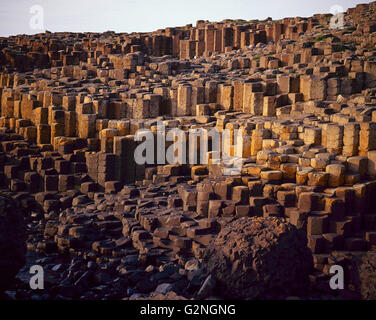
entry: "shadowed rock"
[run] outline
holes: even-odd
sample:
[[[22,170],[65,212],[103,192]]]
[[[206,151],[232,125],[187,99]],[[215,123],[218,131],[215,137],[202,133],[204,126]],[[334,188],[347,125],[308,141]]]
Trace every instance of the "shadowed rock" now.
[[[0,193],[0,276],[0,292],[6,289],[10,285],[18,271],[25,264],[25,256],[26,248],[23,219],[23,216],[20,210],[17,210],[16,202],[12,199]]]
[[[376,300],[376,250],[369,251],[360,258],[354,260],[354,267],[355,265],[354,271],[355,275],[354,276],[356,280],[355,282],[357,285],[357,291],[361,294],[363,299],[368,300]]]
[[[291,294],[299,291],[306,286],[309,273],[313,266],[312,254],[306,246],[307,241],[306,236],[292,225],[277,218],[240,218],[223,229],[207,248],[204,254],[204,266],[207,272],[218,278],[220,294],[225,297],[238,299],[271,298],[277,298],[284,294]]]

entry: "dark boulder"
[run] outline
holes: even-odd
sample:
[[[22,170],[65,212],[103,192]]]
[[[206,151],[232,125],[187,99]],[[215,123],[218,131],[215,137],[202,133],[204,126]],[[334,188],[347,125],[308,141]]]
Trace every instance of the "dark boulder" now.
[[[352,268],[353,272],[352,276],[356,291],[360,294],[362,299],[367,300],[376,300],[376,250],[374,249],[369,251],[360,257],[356,257],[352,260],[353,264]]]
[[[216,277],[218,281],[217,285],[220,295],[225,298],[238,299],[277,299],[289,295],[299,294],[308,287],[308,276],[313,267],[313,260],[311,251],[306,247],[307,239],[305,233],[288,223],[283,219],[271,217],[267,218],[254,217],[252,218],[246,217],[237,220],[225,227],[209,245],[206,249],[203,258],[204,271]]]
[[[25,263],[26,244],[25,240],[24,221],[23,215],[21,210],[17,204],[13,199],[2,194],[0,194],[0,292],[5,290],[11,284],[19,270]]]

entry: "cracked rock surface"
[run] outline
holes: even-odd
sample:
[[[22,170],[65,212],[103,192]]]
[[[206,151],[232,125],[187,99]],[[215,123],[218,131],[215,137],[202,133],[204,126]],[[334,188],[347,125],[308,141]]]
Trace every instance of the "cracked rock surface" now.
[[[221,294],[229,298],[242,299],[267,298],[278,298],[282,293],[291,295],[307,287],[309,275],[313,268],[313,260],[311,251],[306,246],[307,239],[305,234],[292,225],[275,218],[241,218],[227,225],[207,247],[203,257],[203,262],[206,270],[218,279]]]

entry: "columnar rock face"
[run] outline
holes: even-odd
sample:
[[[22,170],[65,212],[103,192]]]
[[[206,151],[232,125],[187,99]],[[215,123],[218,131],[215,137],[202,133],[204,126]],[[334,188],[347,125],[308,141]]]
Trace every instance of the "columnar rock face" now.
[[[203,257],[204,268],[218,279],[220,288],[221,294],[229,298],[242,299],[269,298],[277,298],[287,294],[292,295],[300,290],[307,288],[308,276],[313,267],[313,260],[311,251],[306,246],[307,240],[305,234],[292,225],[284,222],[277,218],[267,217],[269,218],[241,218],[229,224],[221,231],[207,248]]]
[[[162,29],[149,33],[47,33],[0,38],[0,187],[24,207],[32,228],[28,232],[28,249],[39,254],[67,254],[82,257],[82,265],[96,261],[97,268],[65,266],[68,275],[51,296],[68,295],[78,277],[85,290],[74,292],[74,297],[94,298],[156,296],[170,296],[169,291],[188,298],[215,295],[214,276],[206,279],[201,271],[202,256],[209,243],[233,221],[247,217],[284,219],[306,234],[308,247],[313,255],[314,271],[310,276],[312,286],[336,295],[329,287],[330,266],[351,258],[354,253],[364,253],[376,246],[376,114],[376,2],[349,8],[345,13],[343,28],[330,28],[331,15],[322,14],[277,20],[226,20],[219,22],[197,21],[196,25]],[[153,155],[144,164],[133,157],[145,138],[138,139],[140,133],[153,138],[139,158]],[[264,227],[278,246],[281,239],[272,222]],[[298,234],[291,226],[280,223],[288,234]],[[200,132],[212,132],[204,140],[196,136]],[[264,282],[262,292],[269,294],[269,284]],[[173,150],[175,141],[181,141],[181,149]],[[346,277],[347,290],[355,287]],[[174,157],[165,157],[168,150],[173,151]],[[122,285],[108,283],[119,278]],[[170,285],[166,279],[171,276],[175,282]],[[95,269],[101,275],[92,279]]]
[[[0,280],[0,292],[8,288],[17,273],[24,264],[25,260],[26,246],[23,216],[15,201],[8,197],[0,193],[0,271],[1,275]]]

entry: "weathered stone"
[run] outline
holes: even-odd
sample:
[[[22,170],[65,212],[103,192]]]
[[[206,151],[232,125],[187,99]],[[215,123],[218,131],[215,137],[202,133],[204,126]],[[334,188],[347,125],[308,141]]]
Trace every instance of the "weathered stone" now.
[[[9,287],[20,268],[24,265],[26,249],[25,234],[23,216],[21,210],[15,201],[1,193],[0,198],[0,270],[2,275],[0,279],[0,291],[3,291]]]
[[[308,275],[312,267],[312,256],[307,248],[304,234],[291,225],[283,222],[277,218],[241,218],[224,228],[208,247],[205,253],[203,262],[206,272],[216,277],[222,294],[227,297],[238,298],[254,298],[262,296],[277,297],[284,294],[291,295],[297,289],[302,289],[307,280]],[[279,254],[285,263],[278,263],[278,267],[274,266],[278,259]],[[241,256],[235,253],[234,249],[242,252]],[[261,243],[261,246],[254,243]],[[265,251],[265,247],[270,249]],[[292,243],[296,245],[291,247]]]

